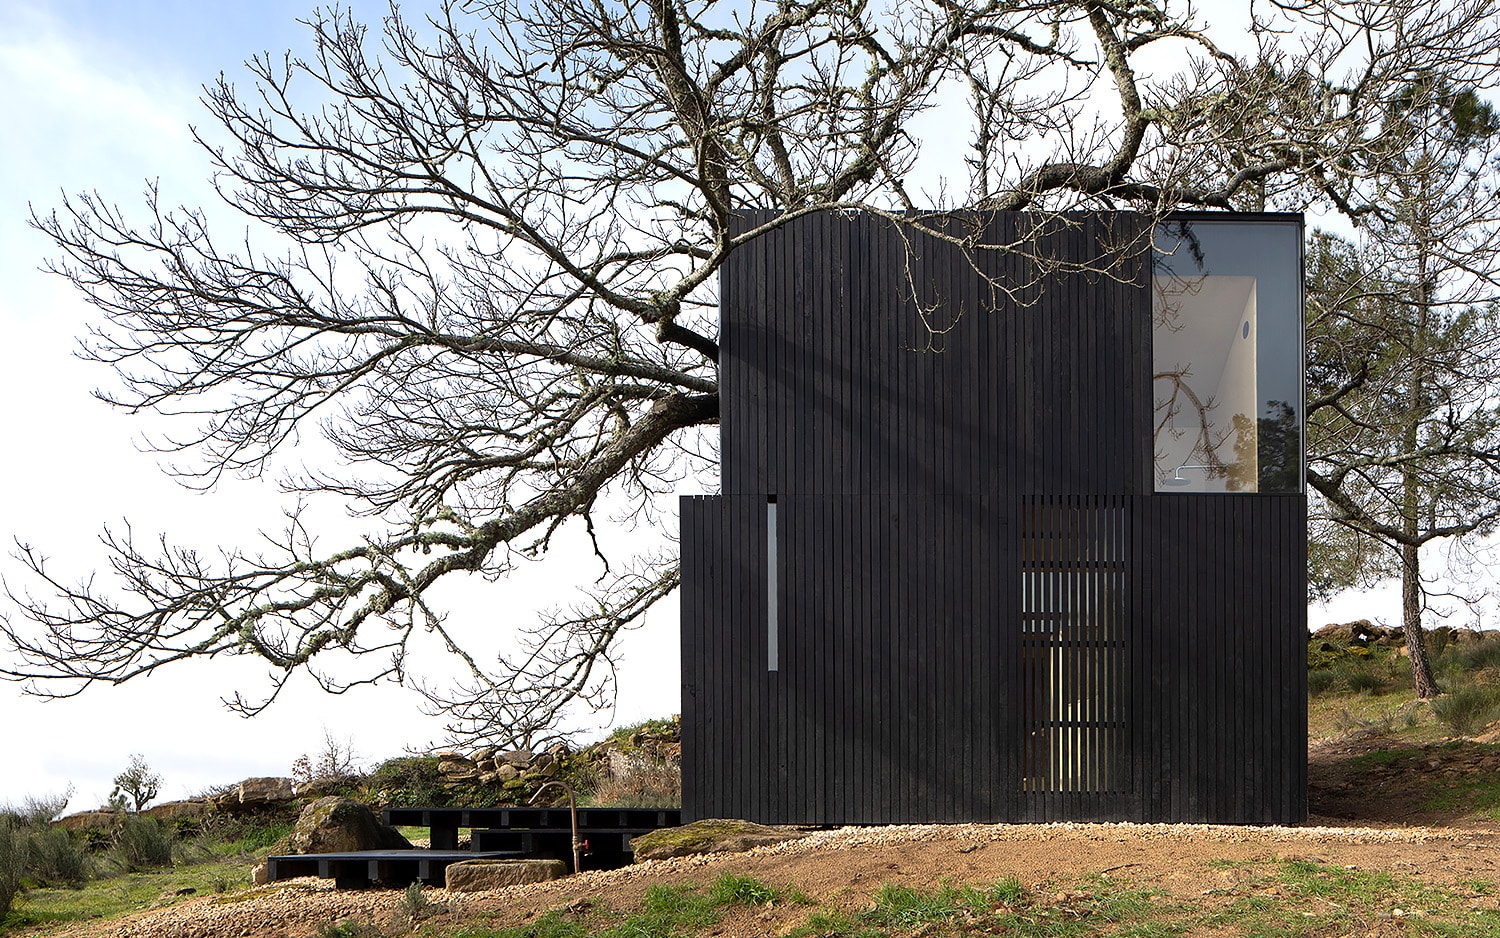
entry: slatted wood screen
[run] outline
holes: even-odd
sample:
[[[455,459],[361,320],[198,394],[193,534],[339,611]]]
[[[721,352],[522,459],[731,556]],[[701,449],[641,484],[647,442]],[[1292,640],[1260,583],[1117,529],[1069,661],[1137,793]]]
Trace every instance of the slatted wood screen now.
[[[885,221],[831,214],[797,221],[737,255],[722,276],[723,495],[682,500],[684,815],[808,823],[1093,819],[1289,822],[1305,816],[1305,499],[1300,496],[1151,493],[1150,299],[1145,265],[1125,265],[1111,275],[1055,274],[1027,304],[990,292],[984,278],[1005,276],[1004,259],[969,260],[938,244],[896,237]],[[1058,256],[1091,257],[1134,234],[1130,215],[1068,225],[1044,247]],[[1025,229],[1026,219],[1000,215],[983,221],[1008,238]]]

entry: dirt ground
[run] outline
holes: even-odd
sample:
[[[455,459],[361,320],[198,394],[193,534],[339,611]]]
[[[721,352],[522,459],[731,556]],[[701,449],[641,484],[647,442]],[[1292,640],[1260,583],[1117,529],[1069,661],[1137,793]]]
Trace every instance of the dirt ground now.
[[[434,924],[481,921],[489,928],[526,923],[547,910],[565,906],[634,909],[650,884],[707,884],[725,872],[751,876],[774,886],[793,884],[811,899],[852,911],[868,905],[873,892],[884,882],[926,888],[944,884],[987,884],[1012,876],[1029,889],[1065,902],[1079,879],[1095,874],[1147,885],[1175,899],[1210,907],[1234,894],[1236,884],[1252,874],[1243,863],[1281,859],[1306,859],[1353,869],[1390,872],[1449,887],[1500,880],[1500,823],[1460,816],[1462,809],[1426,810],[1417,798],[1405,796],[1413,773],[1500,771],[1500,765],[1475,767],[1476,753],[1434,749],[1430,757],[1387,763],[1360,757],[1378,749],[1379,741],[1344,739],[1316,744],[1310,752],[1310,821],[1296,829],[1187,825],[989,825],[911,826],[820,831],[802,840],[738,855],[656,861],[617,871],[591,872],[554,882],[491,892],[454,895],[431,889],[431,898],[447,907]],[[136,938],[277,938],[317,934],[319,926],[353,917],[370,920],[389,935],[404,927],[399,891],[338,892],[314,880],[299,880],[239,895],[197,898],[109,923],[75,925],[61,933],[79,938],[114,935]],[[710,935],[777,935],[798,924],[807,912],[790,905],[731,911]],[[1473,907],[1497,909],[1497,897],[1479,890],[1473,894]],[[1369,934],[1405,934],[1393,926],[1376,926]]]

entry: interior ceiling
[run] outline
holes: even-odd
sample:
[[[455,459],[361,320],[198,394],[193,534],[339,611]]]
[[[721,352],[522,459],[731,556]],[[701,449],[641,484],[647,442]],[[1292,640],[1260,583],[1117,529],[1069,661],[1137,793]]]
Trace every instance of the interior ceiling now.
[[[1157,278],[1153,286],[1153,313],[1157,323],[1152,335],[1154,368],[1156,372],[1189,369],[1188,385],[1201,397],[1212,397],[1218,393],[1226,366],[1237,341],[1241,341],[1241,324],[1249,318],[1251,325],[1250,341],[1255,341],[1254,311],[1251,306],[1256,280],[1253,276],[1205,276],[1189,279],[1175,277]],[[1173,307],[1177,316],[1169,321],[1173,328],[1162,325],[1163,303]]]

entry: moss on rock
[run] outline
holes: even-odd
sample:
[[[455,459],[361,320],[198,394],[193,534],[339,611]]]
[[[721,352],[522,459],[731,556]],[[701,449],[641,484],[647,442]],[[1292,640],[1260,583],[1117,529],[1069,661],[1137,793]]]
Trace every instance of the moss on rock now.
[[[744,852],[757,847],[806,837],[806,832],[791,828],[767,826],[739,819],[705,819],[678,827],[665,828],[633,838],[631,844],[636,861],[713,853],[727,853]]]
[[[350,798],[339,796],[328,796],[312,802],[303,811],[289,840],[290,849],[297,854],[348,852],[362,850],[412,849],[411,843],[392,827],[383,824],[370,808]]]

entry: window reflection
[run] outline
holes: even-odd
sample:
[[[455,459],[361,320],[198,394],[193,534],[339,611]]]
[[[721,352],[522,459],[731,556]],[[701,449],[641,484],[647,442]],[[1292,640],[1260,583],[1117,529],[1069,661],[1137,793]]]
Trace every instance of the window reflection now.
[[[1153,422],[1156,491],[1300,492],[1302,459],[1301,390],[1302,385],[1300,223],[1277,221],[1173,221],[1158,229],[1153,288]]]

